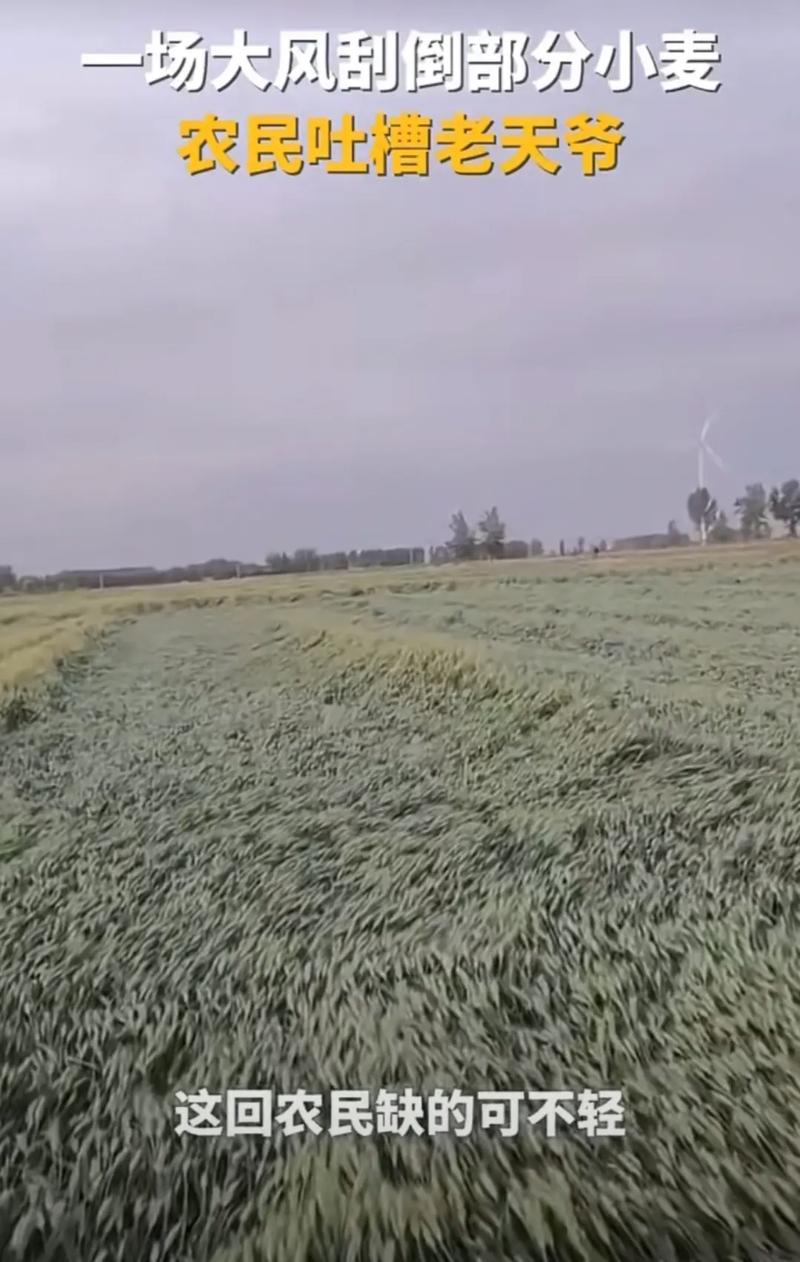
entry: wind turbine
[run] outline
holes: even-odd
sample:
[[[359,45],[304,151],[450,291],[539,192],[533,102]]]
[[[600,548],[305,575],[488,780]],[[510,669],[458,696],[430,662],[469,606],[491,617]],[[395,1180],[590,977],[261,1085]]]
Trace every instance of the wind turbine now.
[[[708,434],[717,417],[713,413],[704,422],[699,438],[697,455],[698,459],[698,489],[705,489],[705,456],[707,455],[720,470],[727,473],[728,470],[723,461],[710,445],[707,440]],[[701,542],[704,546],[707,541],[707,534],[705,518],[701,518],[700,527]]]

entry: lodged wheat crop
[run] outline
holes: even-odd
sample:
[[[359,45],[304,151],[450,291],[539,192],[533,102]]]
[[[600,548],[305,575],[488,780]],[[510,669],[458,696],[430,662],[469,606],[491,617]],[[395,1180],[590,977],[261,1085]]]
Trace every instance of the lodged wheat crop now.
[[[310,1262],[766,1260],[800,1258],[796,1192],[800,1186],[800,805],[798,560],[782,550],[660,561],[482,567],[438,574],[314,581],[124,599],[110,606],[70,597],[69,648],[57,680],[0,740],[0,1257],[18,1262]],[[591,1135],[575,1115],[551,1136],[522,1117],[515,1134],[476,1124],[469,1133],[294,1134],[197,1136],[177,1133],[176,1091],[224,1093],[232,1089],[395,1092],[621,1091],[625,1135]],[[44,599],[25,614],[39,619],[44,673],[49,611]],[[0,604],[0,647],[9,616],[25,603]]]

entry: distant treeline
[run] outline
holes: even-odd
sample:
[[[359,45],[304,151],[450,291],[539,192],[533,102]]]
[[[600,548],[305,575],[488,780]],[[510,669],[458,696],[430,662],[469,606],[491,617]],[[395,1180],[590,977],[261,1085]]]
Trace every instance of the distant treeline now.
[[[512,560],[544,555],[545,550],[540,540],[506,539],[506,527],[495,505],[486,511],[475,525],[470,524],[461,510],[451,516],[449,540],[429,548],[411,547],[341,551],[322,553],[314,548],[300,548],[291,553],[271,552],[262,565],[217,558],[200,564],[164,569],[145,567],[63,571],[53,575],[16,577],[13,567],[0,565],[0,592],[31,592],[169,584],[249,577],[386,567],[431,565],[479,559]],[[734,526],[705,486],[695,489],[688,497],[687,512],[701,542],[718,544],[769,539],[773,523],[783,526],[788,537],[797,538],[800,527],[800,480],[790,479],[768,492],[762,483],[749,484],[733,506],[739,527]],[[572,548],[560,539],[557,551],[549,555],[576,556],[614,551],[643,550],[687,546],[693,541],[672,520],[664,533],[644,534],[607,542],[588,543],[582,536]]]
[[[544,546],[538,538],[529,542],[517,539],[507,540],[501,539],[490,545],[471,536],[466,546],[458,540],[431,547],[428,553],[428,562],[433,565],[444,564],[452,561],[465,560],[517,560],[542,556],[545,552]]]
[[[69,570],[42,576],[23,576],[17,579],[9,567],[0,567],[0,589],[12,589],[30,592],[65,590],[113,588],[146,585],[155,585],[249,576],[267,572],[264,567],[220,559],[203,563],[160,570],[154,567],[128,567],[122,568]]]
[[[425,561],[425,550],[420,548],[367,549],[359,551],[320,553],[314,548],[297,549],[293,554],[281,553],[272,553],[267,556],[266,572],[271,574],[292,573],[302,573],[363,568],[390,567],[408,565],[422,565]]]
[[[422,548],[395,548],[327,553],[320,553],[314,549],[298,549],[293,554],[271,553],[263,565],[218,558],[202,563],[164,569],[145,567],[70,570],[42,576],[17,576],[11,566],[0,566],[0,592],[42,592],[87,589],[99,589],[232,579],[282,574],[424,564],[426,551]]]

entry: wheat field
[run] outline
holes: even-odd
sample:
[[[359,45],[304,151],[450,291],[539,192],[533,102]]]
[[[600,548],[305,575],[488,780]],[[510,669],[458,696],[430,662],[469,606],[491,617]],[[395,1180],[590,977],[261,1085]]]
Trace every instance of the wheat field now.
[[[800,1258],[797,1194],[800,1183],[800,717],[800,551],[776,545],[670,555],[511,563],[0,601],[0,681],[8,720],[0,744],[0,1256],[12,1262],[460,1262],[680,1262]],[[523,1121],[515,1135],[476,1127],[470,1134],[197,1136],[176,1134],[176,1090],[373,1091],[621,1091],[626,1134],[600,1137],[568,1124],[553,1138]]]

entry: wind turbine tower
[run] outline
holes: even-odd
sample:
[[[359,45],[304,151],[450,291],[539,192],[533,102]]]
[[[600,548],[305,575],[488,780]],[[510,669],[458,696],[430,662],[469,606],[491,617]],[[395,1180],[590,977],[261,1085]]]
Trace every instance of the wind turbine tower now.
[[[713,414],[707,418],[700,433],[698,448],[698,489],[706,489],[705,484],[705,456],[707,455],[720,470],[727,472],[725,464],[707,441],[708,434],[716,418]],[[705,545],[707,541],[707,531],[705,518],[701,518],[700,526],[701,543]]]

